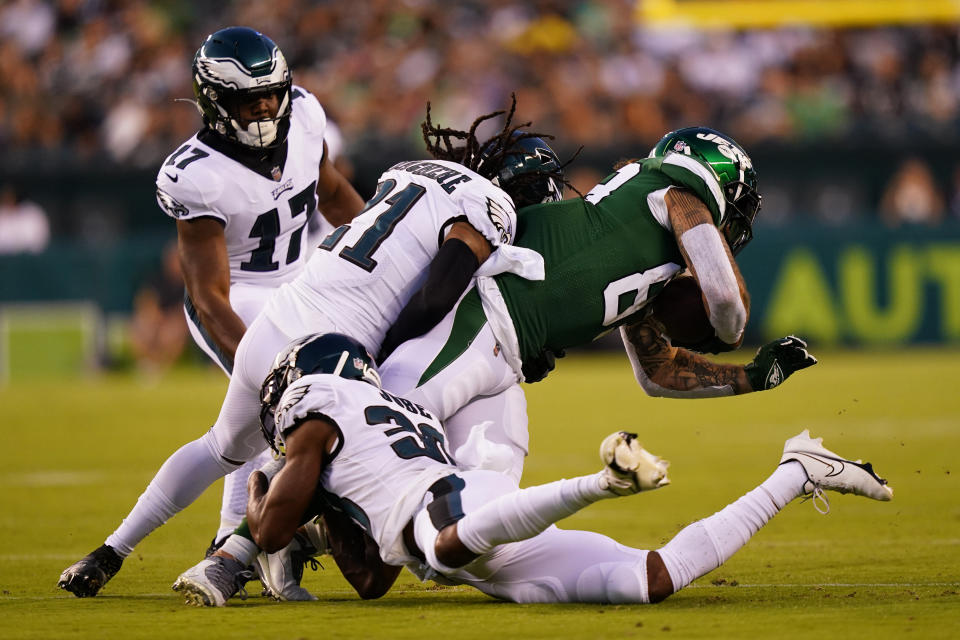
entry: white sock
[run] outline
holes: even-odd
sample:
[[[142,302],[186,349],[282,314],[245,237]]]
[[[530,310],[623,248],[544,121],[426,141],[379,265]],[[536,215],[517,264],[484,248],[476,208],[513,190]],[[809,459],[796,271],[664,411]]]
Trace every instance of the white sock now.
[[[154,530],[165,523],[168,519],[191,504],[211,484],[226,473],[227,464],[214,457],[203,437],[183,446],[166,460],[137,502],[135,506],[117,529],[106,539],[106,543],[124,557],[128,556],[136,545]]]
[[[226,541],[222,546],[220,550],[230,554],[245,566],[250,565],[258,555],[260,551],[259,547],[252,541],[239,535],[233,534]]]
[[[535,536],[557,521],[574,513],[594,502],[615,496],[601,486],[602,473],[561,480],[520,490],[506,494],[469,513],[457,522],[457,533],[460,540],[467,548],[475,553],[482,554],[501,544],[523,540]]]
[[[248,462],[224,477],[224,482],[219,525],[215,540],[219,541],[231,534],[241,522],[245,514],[246,500],[246,481],[252,471],[256,468],[252,462]]]
[[[791,500],[801,495],[803,485],[807,478],[801,464],[779,465],[772,475],[760,485],[720,511],[681,530],[674,538],[658,551],[666,566],[676,592],[696,579],[717,568],[748,542],[750,538]]]

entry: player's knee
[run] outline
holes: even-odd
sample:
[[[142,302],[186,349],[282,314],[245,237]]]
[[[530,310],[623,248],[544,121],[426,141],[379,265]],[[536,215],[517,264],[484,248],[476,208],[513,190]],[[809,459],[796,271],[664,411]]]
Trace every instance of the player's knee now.
[[[648,595],[651,603],[656,603],[662,601],[674,593],[674,587],[665,564],[660,556],[657,552],[653,551],[647,555],[646,564],[646,568],[648,587]]]
[[[457,568],[465,565],[480,557],[475,553],[471,551],[462,543],[457,534],[457,525],[453,524],[446,527],[439,532],[434,543],[434,549],[437,560],[446,567],[453,568]]]

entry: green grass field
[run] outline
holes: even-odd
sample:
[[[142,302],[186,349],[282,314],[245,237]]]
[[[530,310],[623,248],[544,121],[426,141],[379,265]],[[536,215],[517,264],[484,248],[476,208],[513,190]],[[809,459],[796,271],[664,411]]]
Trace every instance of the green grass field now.
[[[656,606],[516,605],[495,601],[471,589],[424,586],[404,574],[390,594],[375,603],[357,600],[328,557],[321,572],[308,572],[303,584],[322,597],[319,603],[278,604],[256,595],[219,610],[186,608],[170,587],[177,574],[200,559],[218,521],[220,484],[146,540],[97,598],[81,600],[55,588],[60,570],[102,542],[127,512],[160,464],[176,447],[202,434],[215,418],[226,383],[218,371],[180,370],[150,388],[131,377],[104,377],[81,381],[25,380],[0,389],[3,418],[0,529],[0,638],[384,638],[388,637],[527,638],[850,637],[955,638],[960,632],[960,401],[956,386],[960,353],[928,350],[884,353],[824,352],[819,365],[797,375],[776,391],[737,398],[689,402],[649,398],[636,386],[624,357],[577,354],[566,359],[547,382],[528,387],[532,447],[523,483],[532,484],[597,470],[599,441],[609,432],[624,427],[640,432],[643,445],[671,460],[671,486],[651,494],[597,503],[560,526],[596,530],[634,547],[657,548],[689,522],[712,513],[762,481],[778,461],[783,440],[807,426],[837,452],[870,460],[897,491],[891,504],[831,494],[832,513],[822,517],[810,503],[792,503],[726,565]]]

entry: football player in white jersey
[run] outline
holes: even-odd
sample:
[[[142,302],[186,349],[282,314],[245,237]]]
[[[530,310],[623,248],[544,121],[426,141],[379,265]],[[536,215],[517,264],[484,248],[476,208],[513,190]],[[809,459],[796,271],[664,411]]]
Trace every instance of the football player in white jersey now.
[[[268,37],[248,27],[229,27],[209,35],[194,56],[192,71],[194,94],[205,126],[166,159],[157,175],[157,200],[163,210],[176,220],[179,251],[187,292],[184,303],[188,327],[197,345],[230,376],[237,346],[245,330],[279,284],[291,280],[300,272],[309,254],[307,224],[318,217],[318,204],[329,229],[349,221],[363,206],[363,200],[331,163],[325,142],[328,123],[323,109],[313,94],[291,83],[291,75],[281,50]],[[237,526],[244,515],[246,478],[258,464],[252,462],[226,477],[219,529],[214,541],[221,540]]]
[[[388,590],[403,564],[425,579],[470,585],[490,595],[515,602],[581,602],[656,603],[722,564],[791,500],[810,492],[822,499],[825,489],[888,501],[893,492],[868,464],[847,460],[826,449],[806,431],[788,441],[776,470],[758,487],[715,514],[685,528],[656,552],[630,548],[596,533],[556,529],[552,524],[599,500],[625,496],[666,486],[668,463],[642,449],[633,434],[615,432],[600,447],[604,468],[598,473],[519,490],[505,475],[487,470],[466,470],[454,464],[445,446],[441,424],[426,409],[381,388],[379,374],[363,345],[345,335],[328,334],[301,338],[280,354],[262,389],[261,423],[266,440],[286,455],[286,465],[270,480],[259,471],[251,475],[247,516],[252,535],[264,549],[279,549],[288,543],[303,518],[321,511],[328,515],[336,560],[362,598],[377,598]],[[235,571],[250,559],[219,551],[181,578],[181,588],[196,604],[221,605],[236,591]],[[356,526],[334,524],[338,510]],[[354,544],[336,544],[340,534],[353,536]]]
[[[320,331],[346,332],[375,352],[407,302],[416,295],[432,302],[414,310],[410,325],[430,327],[420,316],[440,318],[453,306],[475,274],[511,273],[523,278],[542,278],[544,262],[537,252],[510,246],[518,223],[510,195],[512,187],[526,189],[533,178],[548,177],[549,188],[540,198],[547,201],[558,197],[562,171],[553,153],[539,155],[520,175],[500,177],[499,166],[514,153],[527,154],[524,149],[513,150],[516,139],[537,138],[539,148],[550,150],[546,142],[511,125],[512,107],[500,132],[482,144],[473,136],[478,124],[503,112],[479,117],[461,149],[460,163],[430,160],[399,163],[384,173],[376,193],[356,219],[340,227],[321,244],[297,279],[282,285],[247,330],[238,346],[230,383],[217,422],[204,436],[180,448],[163,465],[126,519],[101,547],[64,570],[59,585],[81,597],[92,596],[118,571],[123,558],[147,535],[197,498],[213,481],[259,455],[266,447],[258,432],[259,385],[270,370],[275,355],[293,339]],[[432,149],[442,139],[448,148],[455,144],[445,130],[432,127],[428,114],[424,135]],[[224,545],[253,546],[252,541],[232,536]],[[294,589],[291,597],[306,597]],[[489,178],[497,179],[503,188],[494,185]]]

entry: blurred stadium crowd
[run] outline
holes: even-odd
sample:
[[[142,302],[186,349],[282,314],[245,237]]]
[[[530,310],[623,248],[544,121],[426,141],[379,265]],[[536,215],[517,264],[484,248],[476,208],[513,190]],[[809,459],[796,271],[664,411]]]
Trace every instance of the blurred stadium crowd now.
[[[919,132],[954,135],[960,110],[960,28],[955,25],[850,30],[804,29],[747,32],[657,31],[635,23],[632,1],[490,0],[450,3],[437,0],[314,2],[307,0],[220,3],[211,1],[11,0],[0,9],[0,139],[8,153],[39,148],[89,157],[104,151],[117,162],[153,165],[195,130],[198,121],[188,104],[173,104],[175,98],[192,98],[188,69],[192,55],[207,33],[228,24],[254,25],[281,45],[300,83],[316,93],[349,138],[414,136],[428,98],[434,101],[438,116],[454,120],[501,106],[511,90],[517,90],[523,116],[547,131],[561,131],[570,144],[604,145],[629,139],[648,145],[668,129],[692,123],[712,123],[748,145],[758,141],[815,139],[858,132],[881,137],[909,136]]]
[[[568,153],[586,145],[572,182],[585,190],[597,182],[614,158],[642,154],[668,129],[703,123],[730,133],[759,158],[766,205],[760,224],[777,224],[801,212],[820,223],[835,224],[878,213],[889,224],[960,219],[960,169],[950,149],[960,122],[960,24],[876,27],[859,29],[798,28],[748,31],[657,30],[636,21],[634,0],[474,0],[452,3],[439,0],[372,0],[361,2],[293,0],[219,2],[212,0],[9,0],[0,6],[0,141],[6,151],[0,170],[28,180],[41,168],[111,166],[149,173],[201,124],[193,105],[189,65],[204,36],[230,23],[254,26],[275,40],[286,54],[296,82],[315,92],[342,132],[348,157],[374,156],[358,173],[358,188],[365,193],[385,165],[419,151],[419,124],[430,99],[436,121],[463,128],[477,115],[501,108],[516,90],[521,118],[534,121],[536,130],[557,135],[557,148]],[[101,199],[51,202],[54,236],[114,236],[123,218]],[[817,166],[833,146],[854,155],[832,159],[838,167],[857,165],[857,177]],[[814,183],[799,180],[781,151],[785,149]],[[896,149],[883,160],[870,147]],[[85,227],[77,230],[75,211],[84,210]],[[35,183],[26,195],[38,196]]]

